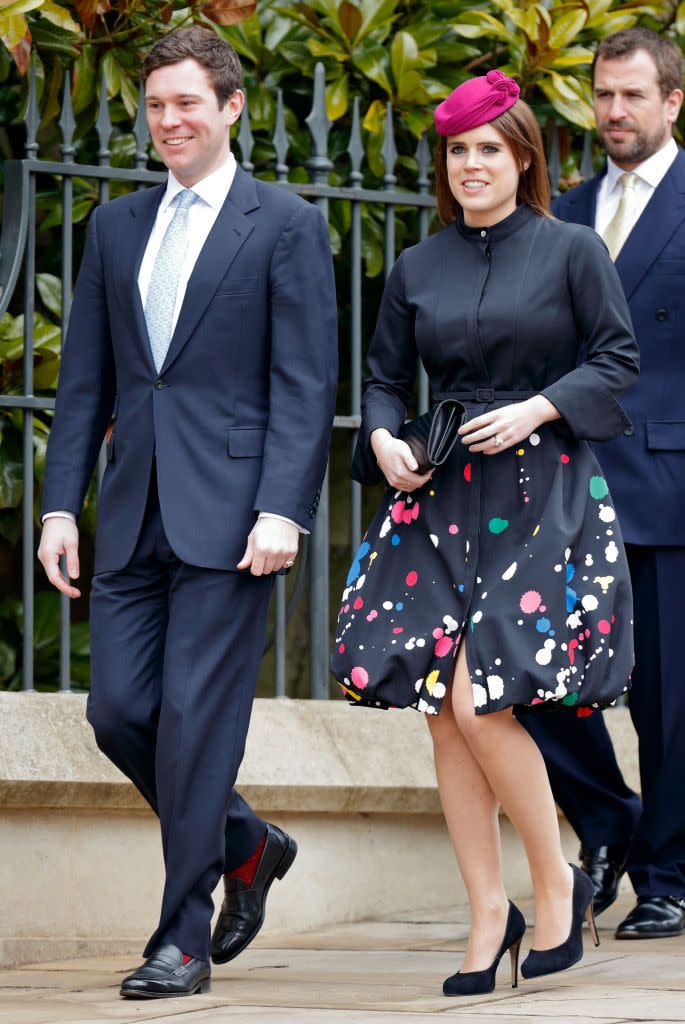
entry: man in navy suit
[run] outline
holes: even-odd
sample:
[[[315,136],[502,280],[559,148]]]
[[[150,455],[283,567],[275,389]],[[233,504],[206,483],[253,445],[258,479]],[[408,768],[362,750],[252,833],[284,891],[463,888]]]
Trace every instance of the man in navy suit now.
[[[210,925],[213,890],[223,873],[227,896],[211,944],[212,960],[223,964],[244,949],[261,926],[268,886],[288,870],[298,849],[292,837],[257,817],[233,788],[243,752],[263,645],[273,574],[294,563],[299,532],[308,533],[316,514],[333,421],[337,362],[336,302],[327,224],[318,209],[290,192],[247,176],[230,152],[229,131],[244,106],[240,64],[234,50],[211,31],[194,26],[171,33],[155,45],[143,64],[148,122],[156,151],[169,170],[167,183],[117,199],[93,211],[71,312],[48,451],[43,498],[44,529],[38,554],[53,585],[72,598],[80,592],[58,567],[64,553],[70,579],[79,577],[77,519],[108,424],[114,419],[99,505],[91,609],[92,686],[87,710],[99,747],[132,780],[160,818],[166,877],[159,925],[146,946],[146,963],[122,983],[121,995],[148,998],[206,992],[210,985]]]
[[[685,310],[685,152],[676,145],[671,133],[683,100],[683,60],[677,44],[649,30],[631,29],[607,36],[599,46],[593,67],[594,106],[599,136],[609,158],[604,172],[556,200],[553,212],[562,219],[593,226],[605,239],[624,287],[641,352],[641,375],[622,403],[634,425],[621,438],[595,446],[620,518],[634,588],[636,663],[628,706],[638,735],[642,801],[624,784],[602,715],[574,719],[527,715],[524,722],[543,750],[557,800],[581,840],[581,863],[596,883],[595,912],[599,913],[615,900],[620,877],[627,868],[638,902],[617,929],[617,938],[646,938],[678,935],[685,931],[685,802],[681,794],[685,772],[685,673],[682,656],[685,564],[685,348],[682,329]]]

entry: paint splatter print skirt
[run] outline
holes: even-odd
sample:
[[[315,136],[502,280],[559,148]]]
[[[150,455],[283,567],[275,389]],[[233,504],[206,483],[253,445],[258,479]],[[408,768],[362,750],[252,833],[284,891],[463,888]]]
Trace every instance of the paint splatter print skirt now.
[[[332,670],[350,704],[377,708],[406,707],[437,715],[452,674],[456,655],[464,636],[476,714],[486,714],[511,706],[543,705],[568,708],[579,716],[608,705],[627,690],[633,665],[632,594],[625,552],[607,484],[591,447],[557,424],[547,424],[521,444],[493,456],[474,455],[460,445],[426,485],[410,495],[388,489],[350,569],[342,599],[332,659]]]

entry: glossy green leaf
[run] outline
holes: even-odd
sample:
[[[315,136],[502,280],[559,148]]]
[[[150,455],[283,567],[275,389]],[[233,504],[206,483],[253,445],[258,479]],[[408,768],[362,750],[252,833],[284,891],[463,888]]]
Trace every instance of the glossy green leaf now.
[[[367,42],[364,47],[356,50],[353,56],[353,64],[370,79],[382,87],[388,96],[392,96],[392,87],[389,76],[389,64],[387,51],[382,45]]]
[[[81,26],[75,21],[67,10],[51,0],[43,0],[40,10],[40,15],[51,22],[59,28],[67,32],[77,35],[81,35]]]
[[[418,58],[418,47],[412,35],[408,32],[400,31],[394,35],[391,47],[391,65],[393,76],[399,92],[402,79],[408,72],[415,69]]]
[[[583,28],[587,20],[587,12],[583,9],[571,11],[561,15],[561,17],[553,21],[549,36],[549,46],[554,49],[561,49],[569,44],[580,32]]]
[[[105,55],[102,62],[102,68],[104,71],[108,98],[111,99],[119,93],[121,85],[121,72],[115,56],[114,51],[108,51]]]
[[[540,87],[552,104],[554,108],[564,119],[585,129],[590,130],[594,127],[594,114],[591,106],[576,96],[572,102],[561,94],[551,78],[544,78],[539,82]]]
[[[346,113],[349,105],[349,74],[343,74],[326,86],[326,107],[328,116],[331,121],[336,121]]]
[[[95,97],[96,81],[95,48],[91,46],[84,46],[82,51],[74,66],[72,101],[74,113],[77,115],[82,112]]]
[[[679,35],[685,35],[685,0],[681,0],[677,7],[675,27]]]

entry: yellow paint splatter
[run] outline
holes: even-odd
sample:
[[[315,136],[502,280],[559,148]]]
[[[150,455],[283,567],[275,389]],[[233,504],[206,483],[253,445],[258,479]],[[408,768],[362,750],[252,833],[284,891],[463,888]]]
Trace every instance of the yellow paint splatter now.
[[[343,684],[339,684],[344,695],[351,697],[357,701],[361,700],[361,696],[353,692],[347,688]]]
[[[432,490],[429,492],[430,496],[434,496],[436,491]]]
[[[516,453],[519,456],[523,456],[524,454],[524,449],[518,449]]]
[[[377,552],[372,552],[373,553],[370,556],[369,563],[370,565],[377,556]]]
[[[426,680],[426,688],[432,697],[434,689],[439,677],[439,670],[433,670],[428,676]]]
[[[533,535],[534,538],[540,530],[540,524],[538,524],[535,528],[532,535]]]
[[[614,580],[614,576],[596,576],[592,582],[597,583],[602,587],[603,594],[607,594],[609,586]]]

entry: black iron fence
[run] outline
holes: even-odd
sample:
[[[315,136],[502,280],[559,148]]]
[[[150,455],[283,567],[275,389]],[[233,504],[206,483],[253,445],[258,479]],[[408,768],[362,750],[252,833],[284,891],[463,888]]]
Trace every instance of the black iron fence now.
[[[164,181],[166,173],[147,169],[149,140],[142,91],[133,130],[136,145],[133,169],[113,166],[109,147],[112,134],[104,81],[95,129],[99,140],[96,163],[76,163],[74,137],[76,125],[71,104],[70,77],[67,73],[59,128],[61,133],[60,160],[41,159],[36,135],[40,126],[35,72],[32,68],[25,116],[26,138],[24,159],[4,162],[4,213],[0,243],[0,318],[6,313],[19,282],[23,280],[23,394],[0,394],[0,410],[20,409],[23,420],[23,493],[22,514],[23,690],[34,689],[35,531],[34,422],[36,413],[47,413],[54,408],[54,396],[34,393],[34,313],[36,305],[36,276],[37,184],[46,178],[61,192],[61,336],[63,342],[68,322],[74,275],[74,179],[95,183],[98,203],[108,201],[112,183],[141,188]],[[424,134],[414,154],[417,171],[413,189],[398,188],[397,161],[392,108],[388,103],[381,154],[384,174],[376,188],[362,188],[364,155],[358,98],[354,100],[351,130],[346,155],[349,161],[348,183],[343,186],[328,184],[333,165],[328,153],[331,123],[326,114],[324,68],[318,64],[315,75],[312,108],[306,120],[311,138],[311,153],[305,165],[309,180],[305,183],[289,182],[288,141],[280,91],[277,96],[277,115],[272,143],[276,158],[274,166],[276,183],[316,203],[328,218],[330,203],[347,203],[349,215],[349,282],[338,282],[339,294],[347,305],[345,351],[349,351],[349,366],[341,368],[350,385],[346,412],[335,417],[334,431],[347,434],[349,452],[360,423],[363,334],[363,209],[371,205],[382,214],[383,260],[386,277],[396,257],[396,218],[399,212],[412,214],[415,242],[427,236],[435,201],[429,193],[430,148]],[[294,579],[278,578],[275,591],[271,633],[266,646],[273,648],[273,695],[286,694],[286,672],[292,640],[287,625],[294,610],[308,597],[308,693],[314,699],[329,696],[330,560],[330,520],[329,481],[327,473],[315,526],[304,546]],[[60,596],[59,690],[71,690],[70,601]],[[350,557],[358,549],[363,528],[360,485],[349,480],[347,510]],[[251,158],[254,145],[247,103],[237,136],[241,165],[249,174],[255,171]],[[557,131],[552,131],[548,164],[553,187],[559,182],[561,166]],[[592,174],[591,139],[586,134],[580,170],[584,178]],[[429,400],[427,377],[420,372],[417,401],[419,413],[426,410]],[[105,460],[102,453],[98,465],[98,483],[104,470]]]

